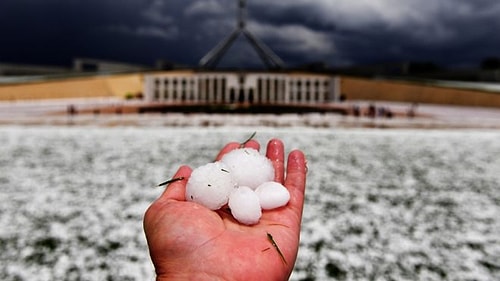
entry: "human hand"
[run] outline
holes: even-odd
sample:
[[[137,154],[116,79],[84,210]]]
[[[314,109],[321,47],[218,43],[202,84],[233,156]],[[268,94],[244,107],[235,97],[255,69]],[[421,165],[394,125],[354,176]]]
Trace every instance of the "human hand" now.
[[[213,211],[196,203],[185,201],[185,192],[186,184],[192,170],[186,166],[181,166],[173,178],[181,177],[185,179],[171,183],[163,193],[148,209],[144,217],[144,228],[151,257],[156,270],[158,280],[288,280],[293,268],[298,250],[306,177],[306,164],[304,154],[297,149],[289,153],[286,169],[284,159],[284,145],[280,140],[274,139],[268,142],[266,155],[274,165],[276,182],[284,183],[290,193],[290,200],[286,206],[277,209],[264,211],[258,224],[249,226],[238,223],[227,209]],[[239,147],[240,143],[229,143],[220,152],[216,158],[217,161],[226,153]],[[251,139],[244,146],[259,149],[259,144]]]

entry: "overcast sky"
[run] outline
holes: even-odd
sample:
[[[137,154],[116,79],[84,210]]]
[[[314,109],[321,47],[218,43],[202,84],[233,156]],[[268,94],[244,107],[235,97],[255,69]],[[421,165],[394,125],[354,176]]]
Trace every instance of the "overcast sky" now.
[[[500,56],[500,0],[495,0],[247,0],[248,12],[248,30],[265,42],[289,67],[303,63],[322,61],[332,66],[408,61],[433,62],[446,66],[478,66],[482,59],[489,56]],[[203,56],[236,27],[237,0],[0,0],[0,63],[16,63],[69,65],[74,57],[84,57],[151,65],[158,59],[162,59],[188,65],[196,65]],[[260,64],[258,57],[243,36],[239,38],[222,61],[220,65],[235,66]]]

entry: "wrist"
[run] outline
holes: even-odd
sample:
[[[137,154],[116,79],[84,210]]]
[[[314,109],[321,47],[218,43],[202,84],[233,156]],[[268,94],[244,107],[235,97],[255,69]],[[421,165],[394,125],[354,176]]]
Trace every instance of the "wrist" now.
[[[212,281],[216,280],[220,281],[224,281],[225,279],[219,277],[206,274],[187,274],[181,273],[179,274],[174,274],[166,276],[165,275],[156,277],[156,281],[189,281],[187,280],[192,281],[194,280],[199,281],[203,281],[208,280]]]

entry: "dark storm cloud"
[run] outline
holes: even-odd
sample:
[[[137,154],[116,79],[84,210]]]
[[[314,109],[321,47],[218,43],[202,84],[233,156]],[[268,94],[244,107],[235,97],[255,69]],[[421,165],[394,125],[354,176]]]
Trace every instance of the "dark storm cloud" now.
[[[500,40],[497,34],[500,30],[500,2],[496,0],[316,0],[286,0],[280,1],[248,0],[248,28],[274,50],[289,65],[313,61],[324,61],[331,65],[343,65],[392,61],[431,61],[446,65],[477,65],[485,56],[500,56]],[[0,5],[0,32],[2,39],[0,46],[0,62],[12,62],[56,64],[69,64],[74,57],[88,57],[147,64],[151,65],[156,59],[165,59],[185,64],[196,65],[200,58],[236,27],[237,0],[16,0],[1,0]],[[254,64],[257,59],[256,52],[240,37],[225,59],[226,64]]]
[[[329,62],[342,64],[384,61],[419,60],[431,60],[445,64],[457,64],[478,63],[481,58],[490,55],[498,55],[500,42],[496,34],[500,29],[498,15],[500,11],[500,2],[493,0],[472,1],[460,0],[419,1],[415,0],[398,1],[394,0],[378,0],[342,1],[320,0],[314,1],[296,0],[282,1],[270,4],[263,0],[254,0],[257,9],[266,10],[258,16],[261,22],[282,26],[300,24],[322,34],[330,39],[334,47],[329,57]]]
[[[78,56],[106,54],[106,49],[110,49],[116,46],[109,45],[112,38],[106,38],[103,28],[117,24],[132,22],[136,16],[136,8],[140,1],[125,1],[127,9],[117,9],[114,1],[70,1],[48,0],[37,1],[31,0],[3,0],[0,5],[0,27],[1,33],[4,38],[0,48],[0,61],[7,60],[11,61],[16,60],[23,62],[46,63],[67,63],[74,56]]]
[[[249,10],[249,29],[256,34],[275,50],[284,60],[292,64],[306,61],[323,60],[331,64],[343,64],[388,61],[414,60],[433,61],[444,64],[476,64],[484,57],[498,54],[499,43],[496,34],[500,29],[498,17],[500,6],[499,2],[494,0],[472,1],[441,0],[437,1],[417,1],[413,0],[401,1],[381,0],[351,1],[334,1],[330,0],[306,1],[297,0],[277,1],[254,0],[248,2]],[[195,34],[197,49],[201,54],[223,37],[234,27],[236,1],[208,0],[206,1],[187,1],[185,11],[180,18],[191,23],[183,28],[191,34]],[[249,47],[242,43],[242,47],[248,52]]]

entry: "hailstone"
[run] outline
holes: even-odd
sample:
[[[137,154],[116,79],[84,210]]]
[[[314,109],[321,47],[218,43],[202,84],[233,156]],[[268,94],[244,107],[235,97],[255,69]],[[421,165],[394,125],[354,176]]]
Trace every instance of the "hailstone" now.
[[[266,182],[260,185],[256,188],[255,192],[259,198],[260,205],[264,210],[268,210],[278,208],[286,205],[290,198],[290,194],[286,187],[281,184],[277,182],[269,181],[271,182]]]
[[[254,190],[262,183],[274,180],[275,175],[273,166],[270,160],[255,149],[251,148],[239,148],[241,149],[236,149],[226,154],[222,157],[221,161],[227,165],[239,186],[247,186]]]
[[[250,188],[246,186],[239,186],[230,194],[228,202],[229,207],[234,218],[243,224],[250,225],[258,223],[261,216],[262,212],[258,197],[256,193]]]
[[[212,210],[216,210],[220,208],[228,202],[229,196],[233,190],[237,185],[228,168],[224,163],[218,162],[213,162],[199,167],[193,170],[186,186],[186,200],[198,203]]]

